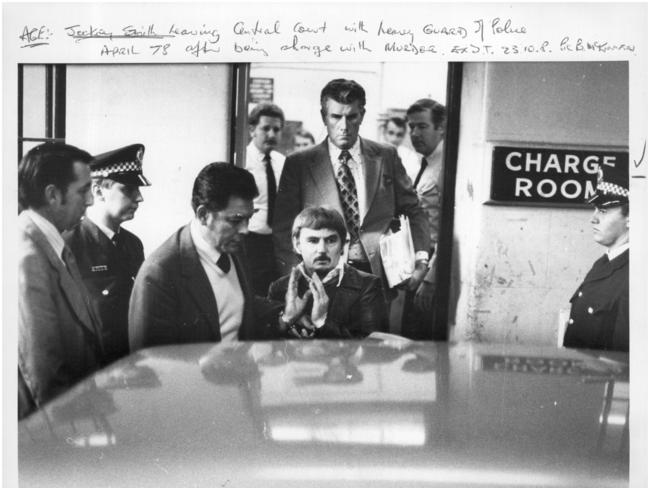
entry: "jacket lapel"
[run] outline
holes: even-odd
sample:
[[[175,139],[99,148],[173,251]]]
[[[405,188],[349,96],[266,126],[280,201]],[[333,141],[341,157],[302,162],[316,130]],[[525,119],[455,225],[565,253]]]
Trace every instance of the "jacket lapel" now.
[[[86,302],[87,298],[87,294],[83,283],[78,283],[73,277],[62,261],[57,255],[45,236],[27,214],[22,214],[20,217],[24,230],[41,250],[57,273],[60,291],[62,296],[64,296],[73,312],[77,317],[80,324],[91,332],[94,337],[99,338],[97,327],[99,326],[98,318],[92,314],[91,308],[92,304]]]
[[[361,139],[361,150],[364,161],[365,178],[366,182],[365,190],[366,194],[366,208],[362,210],[362,216],[365,217],[371,207],[379,186],[383,169],[383,160],[380,153],[375,146],[365,139]]]
[[[238,338],[241,340],[245,340],[251,336],[251,327],[254,327],[254,315],[252,310],[253,294],[249,278],[244,265],[239,255],[231,254],[232,261],[233,260],[244,298],[244,306],[241,324],[238,333]]]
[[[629,250],[627,250],[615,258],[611,262],[607,259],[606,255],[601,257],[595,262],[593,267],[586,276],[584,282],[588,282],[601,280],[610,276],[618,269],[625,265],[629,262]]]
[[[314,158],[309,161],[309,171],[315,187],[322,197],[318,200],[334,206],[337,210],[343,214],[343,210],[341,206],[336,179],[332,166],[328,149],[327,140],[326,139],[314,149]]]
[[[218,310],[216,300],[212,291],[212,287],[204,270],[190,234],[190,225],[188,224],[182,230],[180,236],[181,270],[181,274],[186,288],[194,300],[195,306],[207,316],[216,339],[220,339],[220,327]]]

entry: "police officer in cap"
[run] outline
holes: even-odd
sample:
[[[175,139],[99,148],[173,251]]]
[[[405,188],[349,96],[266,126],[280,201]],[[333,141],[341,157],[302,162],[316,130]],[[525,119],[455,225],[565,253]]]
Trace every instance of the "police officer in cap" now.
[[[626,164],[605,163],[599,169],[596,193],[589,201],[595,208],[591,221],[594,240],[607,249],[606,253],[596,261],[580,286],[571,299],[571,312],[564,338],[564,347],[625,351],[629,351],[629,204],[628,169]]]
[[[123,222],[131,220],[143,199],[140,190],[140,186],[150,186],[149,182],[142,172],[142,161],[145,147],[141,144],[135,144],[94,156],[90,164],[92,183],[93,205],[87,208],[85,216],[77,226],[63,236],[75,256],[85,283],[97,304],[102,322],[102,336],[105,347],[107,363],[128,355],[128,310],[129,300],[135,277],[144,259],[143,245],[138,237],[120,226]]]

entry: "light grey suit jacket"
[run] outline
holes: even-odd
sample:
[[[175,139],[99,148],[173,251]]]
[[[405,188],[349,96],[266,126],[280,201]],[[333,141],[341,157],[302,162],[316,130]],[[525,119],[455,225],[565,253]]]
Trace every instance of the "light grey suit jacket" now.
[[[360,240],[369,259],[373,275],[384,276],[379,249],[379,238],[388,229],[392,218],[403,213],[409,217],[415,251],[430,251],[430,234],[427,216],[419,204],[418,199],[395,148],[361,138],[361,147],[365,168],[367,209],[362,209],[362,224],[360,228]],[[274,214],[273,231],[276,257],[282,274],[288,274],[298,260],[292,249],[290,233],[295,216],[307,206],[330,205],[343,213],[326,139],[320,144],[306,150],[294,153],[287,157],[280,181]]]
[[[97,313],[82,282],[75,279],[57,255],[45,236],[25,211],[18,216],[19,232],[18,255],[18,293],[19,301],[18,330],[18,348],[19,386],[19,398],[21,402],[32,402],[32,405],[20,405],[20,411],[23,415],[35,407],[39,408],[43,404],[58,395],[101,366],[103,354],[101,340],[98,332],[100,324]]]

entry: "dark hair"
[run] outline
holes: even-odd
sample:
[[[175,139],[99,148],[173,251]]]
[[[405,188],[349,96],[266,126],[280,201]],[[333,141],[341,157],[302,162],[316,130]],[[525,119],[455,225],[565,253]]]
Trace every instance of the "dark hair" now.
[[[278,106],[272,103],[260,103],[254,107],[251,111],[249,115],[248,120],[249,125],[253,126],[257,126],[261,117],[264,116],[278,118],[281,120],[282,125],[284,125],[285,118],[282,109]]]
[[[342,244],[346,242],[347,230],[343,217],[336,209],[326,206],[319,206],[317,207],[311,206],[305,208],[298,214],[294,220],[291,234],[292,238],[298,238],[300,233],[301,229],[306,228],[314,230],[327,229],[331,229],[337,232],[341,239]]]
[[[406,129],[406,121],[404,118],[395,116],[387,119],[386,124],[386,128],[388,124],[388,123],[392,123],[398,127],[404,129]]]
[[[321,104],[321,112],[324,116],[326,112],[326,103],[328,98],[342,104],[351,104],[358,100],[360,109],[364,109],[366,103],[365,92],[362,86],[353,80],[341,79],[335,79],[327,83],[321,92],[320,100]]]
[[[312,144],[315,144],[315,139],[311,133],[310,132],[303,129],[299,129],[295,132],[295,136],[299,136],[305,138],[307,138],[311,140]]]
[[[418,113],[430,110],[433,125],[436,130],[442,125],[446,124],[446,108],[442,105],[434,100],[426,98],[415,101],[407,110],[407,116],[414,113]]]
[[[205,166],[199,173],[194,181],[191,204],[195,213],[199,206],[203,205],[212,211],[218,211],[227,207],[231,197],[238,197],[244,199],[251,200],[258,196],[258,192],[253,175],[245,169],[223,162],[214,162]]]
[[[61,192],[66,193],[69,184],[76,180],[73,168],[75,161],[87,164],[91,161],[92,157],[89,153],[74,146],[58,142],[47,142],[34,147],[23,157],[18,166],[18,187],[19,203],[22,208],[40,208],[46,204],[44,192],[45,188],[51,184],[55,185]]]

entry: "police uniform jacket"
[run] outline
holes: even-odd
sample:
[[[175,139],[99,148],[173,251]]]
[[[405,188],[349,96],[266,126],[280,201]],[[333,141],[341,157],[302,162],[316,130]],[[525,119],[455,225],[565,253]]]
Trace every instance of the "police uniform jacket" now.
[[[596,261],[580,286],[571,299],[571,313],[564,339],[564,347],[625,351],[629,351],[629,249],[611,260],[605,255]]]
[[[128,338],[128,312],[129,300],[135,277],[144,259],[143,245],[139,238],[125,229],[120,229],[119,249],[99,227],[88,218],[84,218],[76,227],[64,235],[64,239],[74,254],[80,269],[83,280],[98,308],[102,322],[101,332],[107,361],[113,361],[127,355],[129,351]]]

